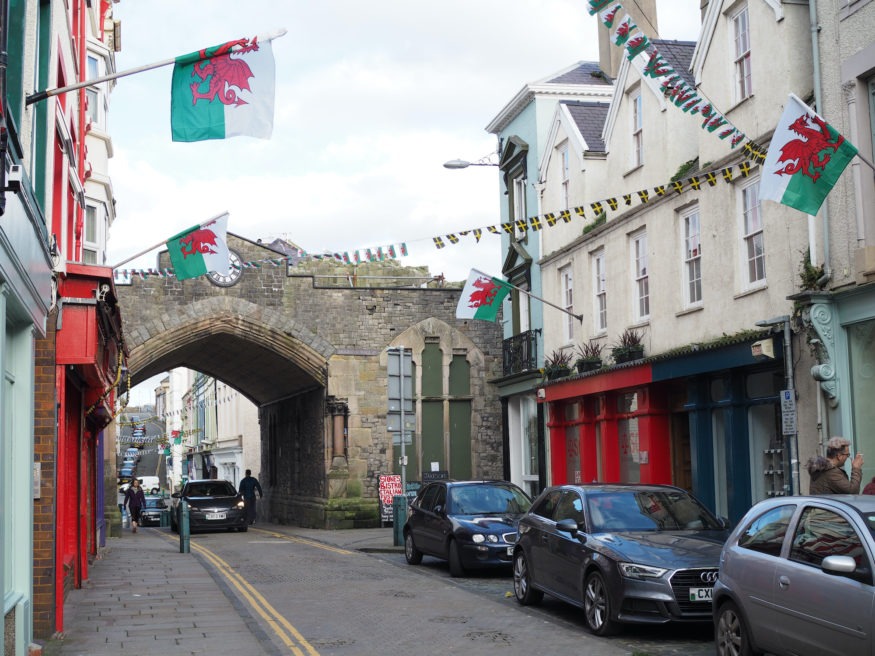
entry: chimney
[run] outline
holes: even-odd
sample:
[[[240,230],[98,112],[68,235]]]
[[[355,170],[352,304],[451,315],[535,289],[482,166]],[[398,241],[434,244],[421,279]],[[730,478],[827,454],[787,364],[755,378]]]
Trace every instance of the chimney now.
[[[643,33],[651,39],[659,39],[657,21],[656,0],[636,0],[636,3],[623,4],[623,10],[619,12],[615,20],[613,28],[609,29],[602,23],[600,14],[595,17],[598,21],[599,53],[599,60],[600,68],[612,79],[616,79],[625,50],[615,45],[613,41],[613,35],[616,30],[617,25],[627,14],[631,16],[634,22]],[[700,0],[704,5],[708,0]]]

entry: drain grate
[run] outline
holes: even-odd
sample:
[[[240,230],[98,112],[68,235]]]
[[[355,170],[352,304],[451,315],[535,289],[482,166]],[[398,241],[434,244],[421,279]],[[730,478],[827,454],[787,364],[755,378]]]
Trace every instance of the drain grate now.
[[[469,618],[461,616],[438,616],[431,618],[432,623],[433,622],[445,624],[465,624],[468,622]]]
[[[473,631],[465,634],[464,637],[474,642],[488,642],[509,645],[512,643],[512,637],[500,631]]]

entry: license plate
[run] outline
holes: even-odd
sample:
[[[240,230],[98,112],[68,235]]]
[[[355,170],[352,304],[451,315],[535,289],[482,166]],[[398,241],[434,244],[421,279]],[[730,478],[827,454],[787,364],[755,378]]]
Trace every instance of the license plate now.
[[[698,588],[689,588],[689,601],[705,601],[712,602],[713,588],[709,587],[702,587]]]
[[[209,520],[222,520],[226,519],[226,513],[206,513],[206,519]]]

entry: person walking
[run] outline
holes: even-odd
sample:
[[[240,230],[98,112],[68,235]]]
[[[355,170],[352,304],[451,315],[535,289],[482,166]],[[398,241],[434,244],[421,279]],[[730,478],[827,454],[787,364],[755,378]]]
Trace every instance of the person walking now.
[[[146,505],[145,495],[141,487],[139,479],[134,478],[125,494],[124,504],[129,510],[131,517],[131,524],[133,533],[137,532],[140,519],[140,515],[142,508]]]
[[[833,436],[827,443],[826,457],[820,456],[815,456],[809,459],[806,466],[811,478],[809,493],[813,495],[828,494],[859,494],[860,490],[864,460],[863,455],[859,453],[852,460],[850,478],[844,469],[845,464],[850,456],[850,440],[840,436]]]
[[[251,469],[245,470],[245,476],[241,481],[239,487],[239,491],[244,500],[246,517],[248,525],[254,525],[256,517],[256,500],[255,493],[258,492],[259,498],[263,498],[263,494],[262,489],[257,479],[251,475]]]

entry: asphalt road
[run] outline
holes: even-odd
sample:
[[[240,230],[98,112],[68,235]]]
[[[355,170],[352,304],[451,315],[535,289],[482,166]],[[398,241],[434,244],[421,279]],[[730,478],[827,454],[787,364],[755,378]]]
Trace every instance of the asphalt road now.
[[[425,654],[486,653],[498,647],[503,654],[552,653],[653,656],[674,655],[696,656],[714,653],[711,626],[663,627],[656,629],[631,628],[618,637],[600,638],[588,634],[579,611],[547,598],[540,607],[520,607],[513,598],[510,572],[487,572],[453,580],[443,562],[425,557],[421,566],[409,566],[401,553],[365,553],[255,527],[245,534],[220,532],[193,535],[190,548],[209,560],[230,582],[228,588],[279,655],[283,653],[360,656],[384,652]]]

